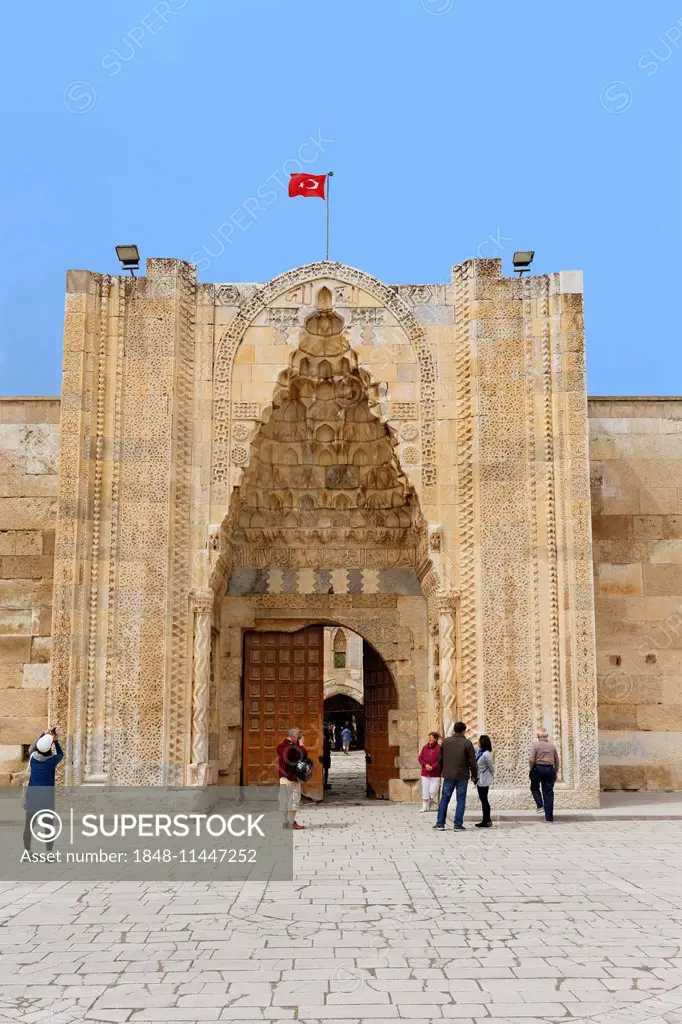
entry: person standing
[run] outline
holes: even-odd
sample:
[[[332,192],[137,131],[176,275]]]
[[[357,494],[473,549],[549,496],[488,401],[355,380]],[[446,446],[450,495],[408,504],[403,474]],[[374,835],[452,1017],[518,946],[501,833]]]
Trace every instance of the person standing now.
[[[348,722],[344,727],[341,735],[343,750],[344,754],[348,755],[352,738],[352,731]]]
[[[421,811],[426,812],[435,808],[437,801],[441,778],[440,771],[440,760],[441,750],[439,742],[439,733],[431,732],[428,736],[427,743],[423,746],[418,758],[421,769],[422,803]]]
[[[531,792],[534,798],[538,813],[544,812],[546,822],[553,822],[554,796],[554,785],[559,772],[560,760],[557,746],[550,740],[546,727],[537,731],[537,740],[532,744],[529,754]]]
[[[319,759],[323,768],[324,782],[324,789],[328,791],[331,787],[328,781],[331,764],[332,736],[332,726],[329,724],[325,724],[323,738],[323,752]]]
[[[435,829],[444,830],[447,811],[452,795],[456,790],[456,805],[454,830],[464,830],[464,817],[468,782],[469,778],[476,784],[478,777],[475,751],[472,742],[465,737],[466,725],[462,722],[456,722],[454,728],[454,734],[445,738],[441,746],[440,767],[443,783]]]
[[[492,744],[489,736],[484,734],[479,737],[478,748],[476,753],[478,778],[477,783],[477,789],[482,809],[482,820],[474,827],[492,827],[491,814],[489,799],[489,790],[493,783],[494,775],[494,763],[492,753]]]
[[[307,757],[307,751],[303,743],[303,738],[300,728],[290,728],[285,739],[277,747],[278,766],[280,787],[280,807],[285,819],[282,827],[300,830],[306,827],[295,821],[301,797],[301,782],[296,773],[296,767],[299,761]]]
[[[23,804],[26,813],[23,840],[25,850],[31,851],[31,820],[39,810],[55,810],[55,781],[56,769],[64,756],[57,737],[57,729],[53,727],[51,731],[42,733],[34,745],[29,757],[29,769],[30,773]],[[53,841],[45,844],[48,853],[53,849]]]

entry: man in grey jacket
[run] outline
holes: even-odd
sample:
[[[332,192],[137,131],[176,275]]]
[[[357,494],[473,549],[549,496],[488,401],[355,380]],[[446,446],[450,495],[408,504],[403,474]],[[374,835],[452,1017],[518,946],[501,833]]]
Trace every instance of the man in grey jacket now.
[[[452,795],[456,790],[456,805],[454,830],[464,830],[463,821],[466,803],[467,788],[469,777],[476,785],[478,776],[475,751],[472,742],[465,737],[466,725],[462,722],[457,722],[454,727],[454,734],[444,740],[441,747],[440,772],[443,778],[442,791],[435,828],[444,831],[447,811]]]

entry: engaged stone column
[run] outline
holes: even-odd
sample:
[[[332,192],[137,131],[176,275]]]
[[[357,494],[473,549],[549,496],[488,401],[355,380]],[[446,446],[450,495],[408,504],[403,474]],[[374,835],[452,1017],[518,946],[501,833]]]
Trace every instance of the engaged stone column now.
[[[439,669],[443,716],[443,724],[444,736],[449,736],[452,732],[457,716],[457,694],[456,690],[457,676],[456,623],[456,603],[454,598],[450,597],[440,598],[439,605]]]
[[[191,592],[194,611],[194,644],[192,709],[191,772],[193,785],[205,784],[208,758],[208,741],[211,633],[214,594],[211,590]]]

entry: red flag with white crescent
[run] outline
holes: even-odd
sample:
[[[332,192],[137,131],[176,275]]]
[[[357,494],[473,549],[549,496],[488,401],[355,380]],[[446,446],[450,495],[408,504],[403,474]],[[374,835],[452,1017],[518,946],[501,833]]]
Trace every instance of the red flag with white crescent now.
[[[311,196],[325,199],[325,188],[326,174],[318,175],[313,175],[301,173],[291,173],[290,178],[288,192],[289,197],[304,196]]]

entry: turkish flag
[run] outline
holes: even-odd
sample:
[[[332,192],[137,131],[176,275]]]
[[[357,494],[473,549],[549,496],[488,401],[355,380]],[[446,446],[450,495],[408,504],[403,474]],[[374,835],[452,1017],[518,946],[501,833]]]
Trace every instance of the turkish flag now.
[[[325,199],[325,186],[326,174],[318,175],[313,175],[301,173],[291,173],[288,191],[289,197],[304,196],[313,196]]]

